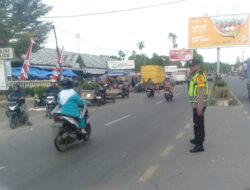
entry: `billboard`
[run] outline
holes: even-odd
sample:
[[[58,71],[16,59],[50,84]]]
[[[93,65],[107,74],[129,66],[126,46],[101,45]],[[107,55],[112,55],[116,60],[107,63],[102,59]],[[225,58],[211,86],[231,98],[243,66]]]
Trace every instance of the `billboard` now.
[[[182,62],[186,61],[191,60],[193,56],[192,55],[192,50],[186,49],[181,49],[177,50],[170,50],[169,55],[169,60],[172,62]]]
[[[226,47],[245,46],[249,46],[249,15],[245,14],[241,15],[219,16],[209,17],[189,18],[189,48],[192,49],[203,48]]]
[[[123,60],[119,61],[108,61],[108,69],[114,70],[133,69],[135,68],[135,64],[134,60]]]

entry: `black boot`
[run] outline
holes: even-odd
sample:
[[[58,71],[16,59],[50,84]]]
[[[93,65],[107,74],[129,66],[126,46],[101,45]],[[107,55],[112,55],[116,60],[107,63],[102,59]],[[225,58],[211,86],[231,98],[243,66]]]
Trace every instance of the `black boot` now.
[[[193,144],[197,144],[195,137],[194,139],[190,139],[190,143]]]
[[[204,152],[204,150],[203,145],[195,145],[193,149],[190,149],[190,153],[193,153]]]

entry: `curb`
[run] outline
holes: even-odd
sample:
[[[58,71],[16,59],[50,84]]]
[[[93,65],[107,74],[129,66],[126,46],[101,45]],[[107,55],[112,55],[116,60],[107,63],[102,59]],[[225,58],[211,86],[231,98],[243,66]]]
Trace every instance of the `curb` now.
[[[231,90],[230,88],[230,92],[232,96],[237,102],[238,105],[241,106],[242,106],[242,103],[240,101],[234,94]]]

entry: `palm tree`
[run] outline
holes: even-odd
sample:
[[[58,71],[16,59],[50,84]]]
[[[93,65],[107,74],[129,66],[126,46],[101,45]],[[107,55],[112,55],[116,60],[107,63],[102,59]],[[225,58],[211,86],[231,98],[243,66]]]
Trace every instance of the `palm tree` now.
[[[173,33],[169,33],[168,36],[168,38],[172,44],[173,48],[177,48],[178,44],[176,43],[177,37],[177,35]]]
[[[145,46],[143,41],[139,42],[137,45],[138,47],[141,51],[141,55],[143,55],[142,52],[142,50]],[[144,55],[143,57],[143,61],[144,65],[145,65]]]
[[[141,50],[141,54],[142,54],[142,50],[145,46],[143,41],[142,41],[137,44],[137,45],[140,50]]]

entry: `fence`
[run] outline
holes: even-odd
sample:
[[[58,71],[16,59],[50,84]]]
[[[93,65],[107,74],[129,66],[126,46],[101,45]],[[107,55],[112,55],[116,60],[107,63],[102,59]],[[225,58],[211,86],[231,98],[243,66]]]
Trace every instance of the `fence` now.
[[[21,88],[29,88],[39,86],[50,86],[51,80],[29,80],[31,81],[27,80],[29,81],[9,81],[9,84],[11,87],[15,85],[15,84],[19,84]]]

